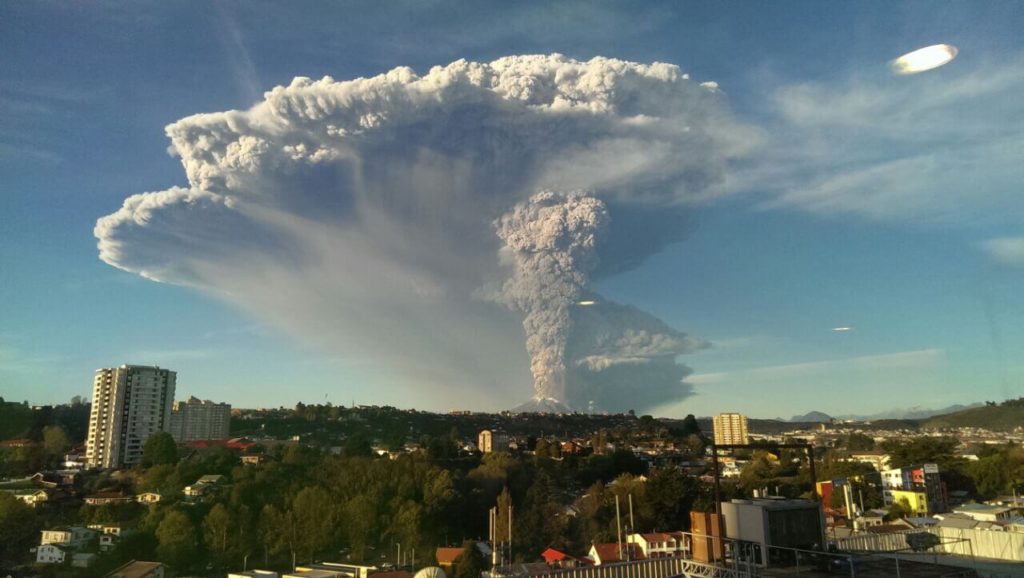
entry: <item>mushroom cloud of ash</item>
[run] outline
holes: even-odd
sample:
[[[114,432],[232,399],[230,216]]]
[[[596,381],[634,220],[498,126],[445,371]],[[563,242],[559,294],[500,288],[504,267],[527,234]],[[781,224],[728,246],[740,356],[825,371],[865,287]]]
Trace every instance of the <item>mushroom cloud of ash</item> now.
[[[646,65],[599,57],[586,62],[552,55],[505,57],[490,63],[458,61],[420,76],[403,66],[376,77],[346,81],[300,78],[271,90],[250,110],[192,115],[165,129],[188,177],[188,187],[132,195],[117,212],[97,220],[95,232],[102,261],[156,281],[185,285],[215,295],[323,350],[375,361],[403,392],[428,391],[431,398],[460,395],[463,402],[524,398],[533,373],[534,398],[578,409],[646,409],[687,396],[686,369],[675,357],[704,345],[637,309],[599,298],[589,286],[592,280],[632,269],[668,244],[684,239],[692,204],[721,194],[731,162],[746,155],[753,132],[730,116],[716,84],[693,82],[673,64]],[[582,296],[599,302],[590,308],[575,305]]]

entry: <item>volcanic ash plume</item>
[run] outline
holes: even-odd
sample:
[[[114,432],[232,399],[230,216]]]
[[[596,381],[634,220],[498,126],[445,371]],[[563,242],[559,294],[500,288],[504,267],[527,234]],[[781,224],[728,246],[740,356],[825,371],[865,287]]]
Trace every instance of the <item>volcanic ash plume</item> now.
[[[523,325],[527,337],[526,347],[531,359],[531,369],[534,380],[534,400],[562,404],[566,402],[566,349],[571,320],[571,309],[580,298],[598,259],[596,250],[599,239],[609,220],[607,209],[601,200],[578,193],[566,195],[545,191],[518,205],[495,222],[496,232],[505,244],[502,250],[514,260],[514,273],[504,284],[498,298],[502,302],[525,313]]]
[[[368,79],[299,78],[269,91],[250,108],[189,116],[166,127],[172,152],[180,158],[188,185],[129,196],[120,209],[96,222],[95,232],[102,261],[155,281],[187,286],[219,298],[346,365],[344,375],[376,385],[383,403],[500,407],[519,401],[534,381],[535,394],[574,408],[640,409],[685,398],[685,368],[674,364],[683,338],[646,314],[602,300],[595,307],[574,307],[589,281],[627,272],[688,233],[687,217],[695,204],[727,193],[732,162],[744,159],[757,133],[732,118],[717,84],[693,81],[676,66],[665,63],[644,64],[599,57],[583,62],[555,54],[510,56],[490,62],[456,61],[421,73],[402,66]],[[588,192],[583,194],[536,193],[547,190]],[[529,340],[524,352],[522,321]]]

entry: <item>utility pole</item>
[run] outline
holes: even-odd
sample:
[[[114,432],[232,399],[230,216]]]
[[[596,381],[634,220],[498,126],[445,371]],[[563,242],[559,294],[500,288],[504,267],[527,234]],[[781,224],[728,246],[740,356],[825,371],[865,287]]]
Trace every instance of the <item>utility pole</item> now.
[[[620,511],[619,498],[617,494],[615,497],[616,514],[617,528],[617,536],[618,558],[620,561],[623,559],[622,544],[622,533]]]

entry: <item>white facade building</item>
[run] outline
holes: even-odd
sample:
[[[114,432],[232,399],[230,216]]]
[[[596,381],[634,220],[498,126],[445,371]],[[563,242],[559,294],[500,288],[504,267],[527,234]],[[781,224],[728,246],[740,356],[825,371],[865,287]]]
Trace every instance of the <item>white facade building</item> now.
[[[201,400],[191,395],[188,400],[175,403],[171,414],[171,420],[170,433],[178,443],[196,440],[214,440],[227,439],[229,434],[231,407],[228,403],[216,403],[209,400]]]
[[[170,426],[170,416],[175,390],[176,372],[157,367],[124,365],[116,368],[97,369],[94,380],[92,404],[87,442],[86,460],[89,467],[114,468],[133,465],[140,462],[146,440],[155,433],[168,430]]]

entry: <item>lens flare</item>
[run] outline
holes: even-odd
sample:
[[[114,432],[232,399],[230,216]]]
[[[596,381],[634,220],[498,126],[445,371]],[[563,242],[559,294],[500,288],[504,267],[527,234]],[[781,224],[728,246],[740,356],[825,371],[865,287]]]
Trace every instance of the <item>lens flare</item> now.
[[[892,61],[891,65],[892,69],[896,74],[905,75],[914,74],[938,68],[952,61],[958,55],[958,49],[954,46],[946,44],[938,44],[919,49],[906,54]]]

